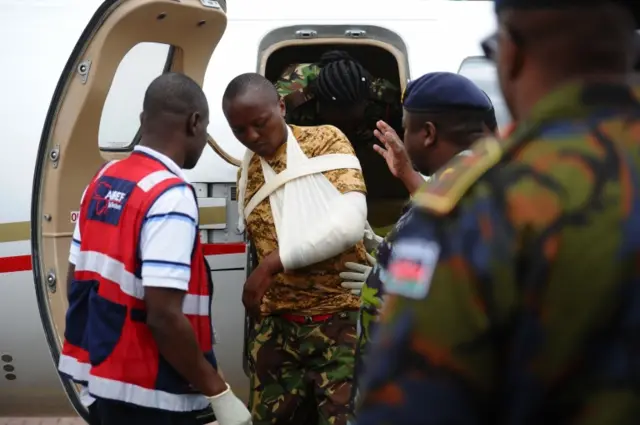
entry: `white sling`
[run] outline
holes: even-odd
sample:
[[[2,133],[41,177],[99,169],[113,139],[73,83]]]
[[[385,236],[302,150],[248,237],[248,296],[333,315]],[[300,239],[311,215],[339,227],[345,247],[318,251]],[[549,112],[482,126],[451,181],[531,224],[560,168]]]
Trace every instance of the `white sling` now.
[[[240,177],[238,205],[239,217],[238,229],[243,231],[245,227],[245,220],[264,199],[269,198],[277,234],[281,256],[294,249],[297,243],[305,238],[315,225],[330,213],[334,201],[342,195],[322,173],[326,171],[341,169],[351,169],[362,170],[359,161],[354,155],[340,154],[328,154],[312,158],[308,158],[301,149],[297,141],[289,128],[286,150],[287,160],[287,168],[277,175],[265,160],[260,158],[265,184],[248,202],[246,208],[243,207],[246,194],[247,172],[253,153],[248,151],[244,158]]]

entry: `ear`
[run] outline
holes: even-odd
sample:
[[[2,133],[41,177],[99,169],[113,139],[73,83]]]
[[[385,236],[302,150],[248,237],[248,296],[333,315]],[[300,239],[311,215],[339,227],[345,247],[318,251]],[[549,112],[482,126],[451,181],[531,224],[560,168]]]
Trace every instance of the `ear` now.
[[[143,126],[144,122],[144,112],[141,112],[139,116],[140,124],[141,128]]]
[[[199,112],[195,112],[191,114],[190,114],[187,120],[186,126],[187,124],[186,132],[188,136],[195,136],[198,132],[198,126],[199,126],[202,119],[202,118]]]
[[[432,146],[436,143],[437,137],[437,131],[435,125],[429,121],[424,123],[421,131],[421,135],[423,139],[423,143],[424,147],[428,147]]]
[[[285,102],[283,98],[280,98],[278,101],[278,108],[282,117],[284,118],[286,115],[286,106]]]

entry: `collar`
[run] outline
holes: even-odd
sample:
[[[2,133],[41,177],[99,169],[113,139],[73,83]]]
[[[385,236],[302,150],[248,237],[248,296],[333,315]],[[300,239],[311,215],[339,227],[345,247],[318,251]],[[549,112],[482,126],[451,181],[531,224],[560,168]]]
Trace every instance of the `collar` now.
[[[175,174],[179,177],[189,183],[189,181],[184,172],[174,161],[167,156],[151,148],[144,146],[138,145],[134,147],[134,151],[140,152],[149,156],[159,161],[168,168],[171,172]]]
[[[515,125],[506,135],[506,140],[505,148],[513,143],[527,139],[537,132],[542,127],[553,122],[581,119],[598,114],[606,114],[631,108],[640,108],[640,88],[626,83],[572,81],[561,86],[547,95],[535,105],[528,117]]]
[[[584,117],[598,111],[615,110],[632,107],[640,107],[637,94],[638,90],[631,85],[623,83],[602,83],[573,81],[558,88],[543,98],[533,109],[527,121],[532,121],[536,123]]]

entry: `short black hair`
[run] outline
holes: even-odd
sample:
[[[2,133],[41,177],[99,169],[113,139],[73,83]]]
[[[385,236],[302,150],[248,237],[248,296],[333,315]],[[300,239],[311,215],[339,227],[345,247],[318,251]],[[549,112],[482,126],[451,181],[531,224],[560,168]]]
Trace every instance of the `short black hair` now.
[[[480,137],[485,133],[485,126],[491,131],[495,133],[497,126],[494,109],[492,108],[487,110],[477,109],[464,109],[436,111],[419,113],[409,112],[410,116],[409,122],[404,124],[408,125],[410,131],[415,132],[423,128],[427,122],[433,123],[439,136],[463,148],[467,148]]]
[[[278,100],[279,96],[273,83],[260,74],[253,72],[241,74],[232,79],[225,90],[223,96],[223,108],[225,103],[231,101],[240,96],[250,91],[256,91],[273,97],[274,101]]]
[[[363,68],[358,62],[350,59],[337,59],[341,56],[333,55],[337,60],[328,63],[322,67],[313,87],[314,93],[320,103],[342,106],[349,106],[370,99],[371,95],[371,77],[368,71]]]
[[[183,116],[187,116],[195,112],[208,116],[209,112],[208,103],[205,95],[200,85],[188,76],[180,73],[170,72],[161,75],[151,82],[146,91],[143,102],[143,113],[147,120],[151,122],[155,119],[167,114]]]

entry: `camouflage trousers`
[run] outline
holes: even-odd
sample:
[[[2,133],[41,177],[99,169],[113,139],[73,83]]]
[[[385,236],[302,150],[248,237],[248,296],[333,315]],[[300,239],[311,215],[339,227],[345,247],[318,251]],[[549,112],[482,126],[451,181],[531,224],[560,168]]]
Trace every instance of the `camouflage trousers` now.
[[[354,359],[356,344],[356,327],[358,311],[334,314],[328,321],[305,324],[299,324],[278,316],[267,316],[255,325],[249,347],[250,383],[251,392],[249,405],[254,425],[274,424],[279,425],[346,425],[350,414],[350,399],[354,368]]]

